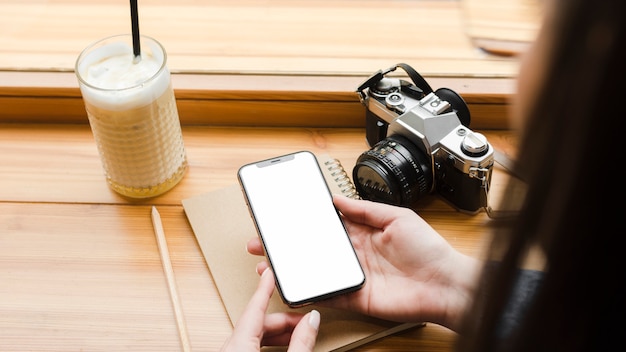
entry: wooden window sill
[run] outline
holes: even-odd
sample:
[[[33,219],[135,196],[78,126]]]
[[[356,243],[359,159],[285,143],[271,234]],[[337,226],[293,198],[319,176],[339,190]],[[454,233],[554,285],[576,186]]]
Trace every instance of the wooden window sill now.
[[[351,0],[271,0],[267,1],[185,0],[174,2],[159,0],[141,1],[139,11],[142,34],[157,38],[166,48],[182,124],[265,126],[355,127],[363,125],[363,110],[354,91],[363,80],[375,71],[403,62],[413,65],[434,87],[449,87],[459,92],[470,106],[473,128],[506,128],[508,102],[515,89],[514,83],[519,63],[517,56],[492,55],[475,45],[487,41],[503,43],[502,36],[522,45],[531,40],[535,29],[534,13],[517,9],[519,0],[499,1],[488,9],[476,7],[474,0],[355,1]],[[0,48],[0,106],[0,122],[38,122],[87,123],[73,68],[74,62],[83,47],[102,37],[130,31],[128,2],[50,0],[45,2],[18,2],[0,1]],[[483,16],[486,22],[476,18],[477,14]]]

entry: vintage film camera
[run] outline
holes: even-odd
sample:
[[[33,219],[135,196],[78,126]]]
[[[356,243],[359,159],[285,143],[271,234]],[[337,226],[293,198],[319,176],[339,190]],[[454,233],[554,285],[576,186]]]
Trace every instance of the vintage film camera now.
[[[371,149],[360,155],[353,170],[353,178],[357,191],[362,198],[411,208],[422,195],[436,191],[459,210],[474,214],[487,205],[487,199],[494,161],[494,150],[483,135],[469,130],[470,114],[465,101],[455,92],[447,88],[440,88],[434,91],[418,72],[408,65],[401,63],[384,71],[379,71],[366,80],[357,90],[361,100],[366,109],[366,137]],[[399,67],[405,71],[413,82],[385,76]]]

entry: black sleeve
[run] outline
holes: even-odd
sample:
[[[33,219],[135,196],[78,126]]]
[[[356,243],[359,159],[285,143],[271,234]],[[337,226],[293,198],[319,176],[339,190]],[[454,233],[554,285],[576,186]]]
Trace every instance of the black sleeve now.
[[[520,269],[517,273],[516,281],[508,301],[500,322],[498,326],[497,336],[502,340],[506,340],[515,331],[533,299],[544,276],[543,271],[529,270],[524,270]]]

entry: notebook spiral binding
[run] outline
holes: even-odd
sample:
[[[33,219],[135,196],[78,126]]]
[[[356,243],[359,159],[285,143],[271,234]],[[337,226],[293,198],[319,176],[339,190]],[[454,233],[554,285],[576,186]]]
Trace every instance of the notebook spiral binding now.
[[[341,191],[343,195],[353,199],[361,199],[358,193],[354,184],[345,170],[341,162],[337,159],[331,159],[324,161],[325,167],[329,170],[329,174],[332,176],[333,180],[337,185]]]

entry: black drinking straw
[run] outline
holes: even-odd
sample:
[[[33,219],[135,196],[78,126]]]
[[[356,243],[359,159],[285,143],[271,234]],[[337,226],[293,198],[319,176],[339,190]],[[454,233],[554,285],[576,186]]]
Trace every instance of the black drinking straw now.
[[[137,0],[130,0],[130,6],[132,29],[133,50],[135,61],[139,61],[141,59],[140,38],[139,30],[138,13]]]

